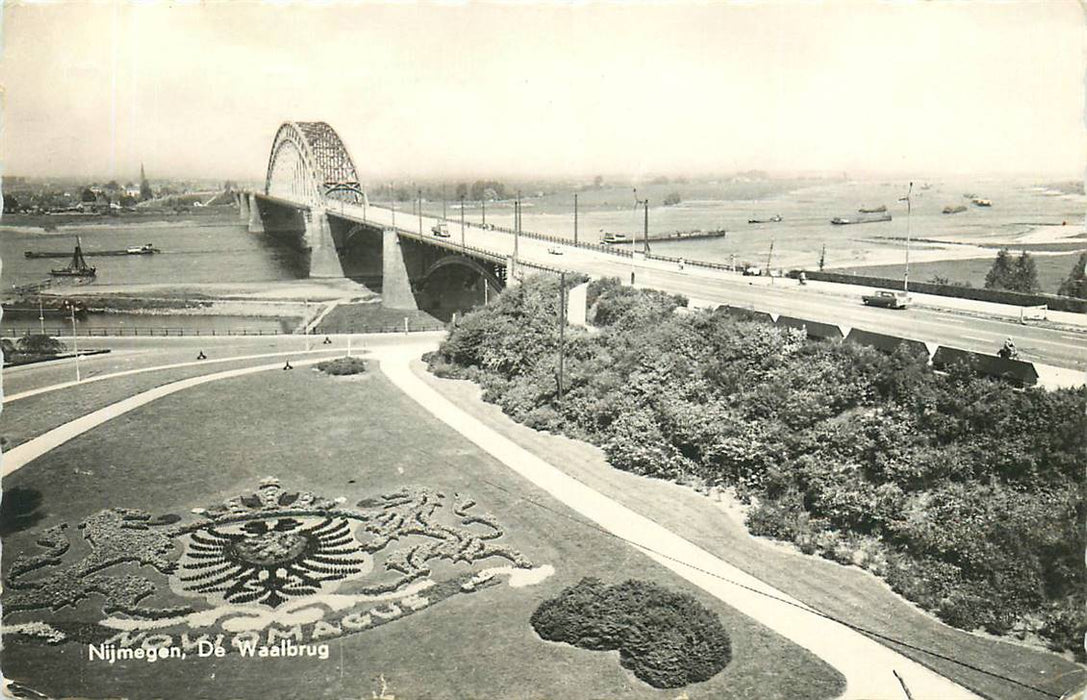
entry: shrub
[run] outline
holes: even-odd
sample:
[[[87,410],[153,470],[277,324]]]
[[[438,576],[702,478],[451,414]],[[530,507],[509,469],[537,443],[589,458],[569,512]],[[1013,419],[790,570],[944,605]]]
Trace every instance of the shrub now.
[[[50,356],[60,354],[66,350],[65,345],[55,338],[46,335],[32,334],[28,333],[19,339],[17,345],[18,351],[24,354],[33,355]]]
[[[539,276],[507,291],[494,303],[469,313],[430,360],[432,370],[478,381],[486,398],[523,423],[590,441],[603,448],[612,466],[637,473],[738,489],[758,502],[747,518],[751,532],[794,542],[803,551],[869,567],[905,596],[957,626],[1040,634],[1054,647],[1084,651],[1069,622],[1070,601],[1083,591],[1086,508],[1081,497],[1087,448],[1083,426],[1087,389],[1018,391],[955,366],[939,376],[927,364],[927,354],[901,345],[891,354],[848,343],[809,340],[802,331],[721,311],[674,314],[682,299],[622,286],[617,279],[595,281],[588,286],[600,332],[567,330],[565,390],[561,405],[557,396],[557,280]]]
[[[316,369],[330,375],[337,376],[355,375],[365,373],[367,369],[367,364],[364,359],[356,357],[343,357],[321,362],[316,365]]]
[[[610,587],[593,578],[586,578],[539,606],[531,617],[531,623],[541,638],[592,650],[619,650],[621,664],[643,681],[657,688],[676,688],[709,679],[723,669],[732,658],[729,636],[716,615],[687,594],[670,591],[651,582],[632,580]]]

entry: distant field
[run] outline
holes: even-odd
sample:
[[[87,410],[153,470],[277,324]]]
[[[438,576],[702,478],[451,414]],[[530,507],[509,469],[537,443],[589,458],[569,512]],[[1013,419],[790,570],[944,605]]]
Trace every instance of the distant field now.
[[[953,282],[967,283],[976,288],[984,287],[985,278],[995,258],[995,252],[993,258],[985,258],[918,263],[910,265],[910,276],[913,281],[927,282],[936,276],[944,277]],[[1048,293],[1056,293],[1060,285],[1067,277],[1079,257],[1080,252],[1051,255],[1034,255],[1041,291]],[[872,276],[890,278],[902,278],[904,271],[904,264],[837,268],[833,271],[845,272],[865,276]]]

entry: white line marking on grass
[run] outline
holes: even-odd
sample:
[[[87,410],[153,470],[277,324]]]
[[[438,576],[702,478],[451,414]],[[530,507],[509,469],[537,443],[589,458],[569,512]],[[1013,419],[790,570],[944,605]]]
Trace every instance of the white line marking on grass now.
[[[310,350],[286,351],[222,358],[198,360],[127,370],[85,378],[81,382],[69,381],[29,390],[6,396],[2,399],[5,404],[53,391],[87,384],[100,381],[139,374],[147,372],[162,371],[197,366],[203,366],[236,361],[240,361],[309,354],[334,352],[333,350],[323,348]]]
[[[36,458],[78,436],[110,420],[158,399],[183,390],[211,382],[282,368],[280,364],[276,363],[236,369],[180,380],[139,393],[71,421],[13,448],[2,455],[2,476],[7,477]],[[314,364],[326,358],[312,358],[295,362],[294,367],[300,367]]]
[[[399,388],[433,415],[517,473],[576,512],[643,551],[649,557],[753,619],[814,653],[844,675],[847,685],[842,698],[899,698],[903,694],[895,670],[904,678],[916,698],[978,698],[967,689],[859,633],[843,625],[815,614],[807,614],[793,606],[807,606],[673,533],[662,526],[581,483],[470,416],[415,376],[409,366],[411,355],[388,350],[377,354],[382,372]],[[654,552],[668,552],[668,559]],[[735,585],[730,581],[749,587],[752,591]]]

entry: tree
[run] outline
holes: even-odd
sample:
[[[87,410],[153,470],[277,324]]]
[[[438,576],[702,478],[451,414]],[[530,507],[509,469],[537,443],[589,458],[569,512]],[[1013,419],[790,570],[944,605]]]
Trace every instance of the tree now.
[[[1009,251],[1007,248],[1002,248],[998,253],[994,262],[985,279],[985,283],[984,287],[987,289],[1012,289],[1014,284],[1015,270],[1015,266]]]
[[[122,189],[116,180],[111,180],[105,185],[105,189],[111,191],[116,191]]]
[[[666,196],[663,202],[664,206],[669,206],[679,204],[681,201],[681,195],[677,192],[673,192]]]
[[[84,188],[81,193],[81,202],[88,203],[93,203],[97,201],[97,197],[93,191],[89,188]]]
[[[463,199],[468,198],[468,185],[465,183],[459,183],[456,188],[455,193],[455,199]]]
[[[1080,255],[1076,263],[1066,279],[1061,284],[1058,290],[1058,294],[1068,296],[1084,299],[1087,299],[1087,252]]]
[[[597,175],[594,179],[593,186],[598,189],[602,187],[604,180],[601,175]]]
[[[22,353],[33,355],[55,355],[65,351],[65,345],[55,338],[46,335],[32,334],[28,333],[18,340],[17,346],[18,350]]]
[[[1016,262],[1013,278],[1013,291],[1028,293],[1033,293],[1039,291],[1039,285],[1036,265],[1032,256],[1028,252],[1023,251]]]

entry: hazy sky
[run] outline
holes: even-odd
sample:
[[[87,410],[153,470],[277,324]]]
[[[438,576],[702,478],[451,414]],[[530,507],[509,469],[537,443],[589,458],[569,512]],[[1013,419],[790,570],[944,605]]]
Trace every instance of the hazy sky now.
[[[262,178],[275,129],[284,120],[324,120],[333,125],[347,144],[364,180],[398,175],[410,177],[508,175],[679,174],[747,169],[917,173],[988,172],[1082,176],[1087,144],[1084,126],[1085,14],[1078,3],[1057,1],[992,3],[827,3],[479,4],[264,4],[4,3],[1,81],[4,87],[3,169],[6,174],[135,178],[142,160],[151,176]]]

